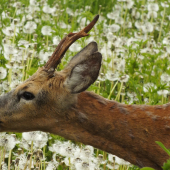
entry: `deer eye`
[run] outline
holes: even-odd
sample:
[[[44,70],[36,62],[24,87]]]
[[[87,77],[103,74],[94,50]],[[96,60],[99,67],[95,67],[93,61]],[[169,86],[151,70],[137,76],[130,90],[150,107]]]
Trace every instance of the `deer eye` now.
[[[24,92],[21,97],[26,100],[31,100],[35,98],[35,97],[32,93],[28,92]]]

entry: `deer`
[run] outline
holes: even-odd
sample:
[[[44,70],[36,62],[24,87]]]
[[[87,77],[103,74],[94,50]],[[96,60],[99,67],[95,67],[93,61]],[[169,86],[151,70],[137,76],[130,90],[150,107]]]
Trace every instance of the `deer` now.
[[[160,170],[164,162],[168,159],[168,156],[154,141],[161,141],[165,146],[170,148],[170,104],[158,105],[153,106],[147,105],[127,105],[111,100],[106,99],[94,93],[86,90],[98,77],[102,61],[102,54],[98,50],[97,42],[91,42],[83,49],[73,57],[64,69],[60,71],[55,71],[58,65],[71,44],[81,37],[88,36],[88,32],[94,27],[100,15],[96,15],[90,24],[77,33],[70,33],[61,40],[54,52],[45,65],[37,70],[34,74],[21,84],[14,89],[4,95],[0,96],[0,132],[25,132],[38,130],[59,135],[69,140],[80,142],[84,144],[93,146],[107,152],[118,156],[131,163],[140,167],[151,167]]]

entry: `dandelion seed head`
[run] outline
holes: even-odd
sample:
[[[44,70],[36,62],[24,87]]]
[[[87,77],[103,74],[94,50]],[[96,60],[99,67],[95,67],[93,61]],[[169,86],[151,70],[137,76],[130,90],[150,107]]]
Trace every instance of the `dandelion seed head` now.
[[[144,92],[153,91],[153,89],[156,89],[157,87],[155,84],[151,83],[146,83],[145,85],[144,83],[143,90]]]
[[[110,19],[115,20],[118,16],[119,18],[120,12],[117,10],[115,10],[115,11],[107,14],[107,17]]]
[[[69,49],[70,49],[71,52],[77,52],[81,50],[81,45],[79,43],[75,42],[75,43],[71,45]]]
[[[163,73],[160,78],[161,78],[161,81],[165,83],[168,82],[170,82],[170,75],[166,73]]]
[[[119,80],[120,82],[124,82],[124,83],[128,82],[129,78],[129,75],[124,75],[122,76],[121,76]]]
[[[106,74],[106,78],[111,81],[115,81],[119,80],[119,73],[118,72],[114,72],[113,74],[113,72],[108,70]]]
[[[4,79],[7,75],[7,70],[5,68],[1,67],[0,68],[0,79]]]
[[[168,90],[161,90],[157,91],[158,96],[159,95],[163,95],[164,97],[168,97],[166,96],[170,93],[169,92]]]
[[[149,22],[148,22],[146,23],[141,27],[144,33],[151,32],[152,32],[154,27],[152,26],[154,25]]]
[[[109,26],[108,30],[111,32],[118,32],[120,28],[120,26],[116,24],[113,24]]]
[[[161,6],[165,8],[168,8],[169,6],[169,4],[165,1],[166,2],[161,2]]]
[[[23,31],[25,33],[32,34],[35,30],[37,28],[37,24],[33,21],[27,21],[26,25],[24,26]]]
[[[157,3],[150,3],[146,6],[148,7],[148,11],[156,11],[156,13],[159,9],[159,7]]]
[[[49,14],[56,12],[56,8],[54,7],[50,8],[50,6],[46,4],[46,5],[43,6],[43,12]]]
[[[132,0],[125,0],[124,6],[125,10],[127,7],[127,9],[131,9],[133,7],[134,1]]]

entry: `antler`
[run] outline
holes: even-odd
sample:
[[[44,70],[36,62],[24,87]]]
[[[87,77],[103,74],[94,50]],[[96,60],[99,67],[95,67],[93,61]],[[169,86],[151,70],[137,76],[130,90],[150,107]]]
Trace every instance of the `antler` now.
[[[61,40],[59,44],[56,48],[54,52],[46,64],[45,63],[44,70],[49,71],[54,71],[56,67],[57,67],[64,55],[67,50],[71,45],[73,43],[78,39],[82,37],[88,36],[90,34],[87,34],[93,27],[98,20],[99,16],[100,15],[96,15],[89,25],[88,25],[83,29],[77,33],[69,33],[66,37]]]

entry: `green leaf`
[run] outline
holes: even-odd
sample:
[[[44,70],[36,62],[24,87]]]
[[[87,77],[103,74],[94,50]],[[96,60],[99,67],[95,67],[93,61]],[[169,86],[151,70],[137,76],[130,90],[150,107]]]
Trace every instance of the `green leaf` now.
[[[162,169],[165,170],[169,170],[170,168],[170,160],[166,160],[168,161],[164,163]]]
[[[170,156],[170,152],[161,142],[157,141],[155,142]]]
[[[141,170],[155,170],[155,169],[148,167],[144,167],[144,168],[139,169]]]

